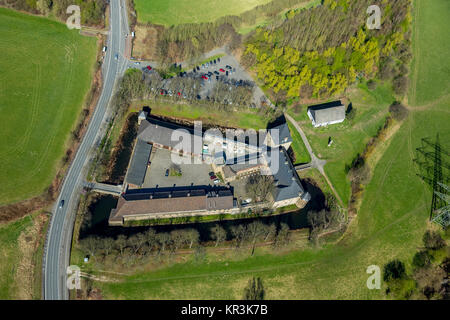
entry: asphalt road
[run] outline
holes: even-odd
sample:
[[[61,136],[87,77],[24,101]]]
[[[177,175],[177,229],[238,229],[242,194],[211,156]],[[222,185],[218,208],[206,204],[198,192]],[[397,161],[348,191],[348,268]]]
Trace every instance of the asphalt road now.
[[[66,282],[67,277],[66,270],[69,263],[73,226],[75,218],[75,210],[82,184],[84,179],[83,170],[99,138],[99,131],[107,117],[105,116],[111,99],[116,81],[124,73],[128,61],[123,58],[126,37],[129,33],[126,10],[124,0],[110,0],[110,29],[107,44],[108,48],[103,63],[103,89],[87,131],[64,180],[60,194],[54,207],[50,225],[47,236],[43,265],[44,298],[49,300],[68,299],[69,297]],[[60,209],[60,203],[64,199],[64,205]],[[120,58],[115,59],[116,52]]]

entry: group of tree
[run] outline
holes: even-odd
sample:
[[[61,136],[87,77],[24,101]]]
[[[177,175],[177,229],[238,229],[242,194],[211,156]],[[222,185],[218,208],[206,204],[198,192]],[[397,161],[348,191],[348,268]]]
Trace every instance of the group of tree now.
[[[281,94],[286,98],[299,96],[306,98],[314,97],[321,98],[340,94],[360,76],[370,80],[378,75],[385,80],[393,80],[395,89],[398,94],[405,93],[407,82],[407,65],[411,57],[410,46],[410,27],[411,21],[410,0],[401,0],[393,2],[383,2],[379,4],[383,13],[381,30],[368,30],[366,26],[366,10],[373,2],[369,0],[352,1],[344,0],[325,0],[322,6],[300,11],[276,27],[258,28],[257,32],[247,40],[243,61],[249,67],[254,67],[259,78],[276,94]]]
[[[222,17],[213,22],[201,23],[194,23],[182,24],[165,28],[158,27],[158,45],[157,59],[163,64],[167,64],[178,61],[193,61],[197,59],[206,52],[210,51],[212,48],[219,47],[226,45],[232,50],[239,47],[242,41],[241,35],[237,32],[242,25],[250,26],[255,24],[257,19],[276,20],[280,13],[287,8],[291,8],[308,0],[274,0],[266,4],[260,5],[239,15],[230,15]]]
[[[67,19],[72,13],[67,13],[67,8],[71,5],[76,5],[80,6],[81,20],[81,25],[103,25],[104,23],[105,11],[107,0],[0,0],[0,5],[19,10],[26,11],[35,14],[41,14],[46,16],[53,15],[62,21],[66,21]]]
[[[395,299],[450,299],[450,283],[448,282],[450,271],[450,257],[448,254],[448,247],[445,240],[442,237],[439,231],[433,231],[427,230],[423,237],[423,246],[414,256],[412,262],[412,271],[408,272],[405,265],[402,261],[395,259],[389,262],[384,266],[383,279],[387,285],[386,294]]]
[[[200,96],[202,85],[202,80],[199,75],[193,76],[177,76],[165,79],[157,72],[146,73],[139,70],[134,69],[128,71],[121,80],[119,87],[115,95],[114,103],[118,116],[125,114],[132,100],[160,100],[202,105],[208,106],[210,108],[221,110],[233,111],[237,108],[250,108],[253,95],[253,86],[249,83],[244,83],[238,86],[228,81],[222,80],[215,80],[208,96]]]
[[[101,261],[110,256],[114,256],[122,263],[131,265],[145,258],[160,258],[166,254],[171,254],[184,247],[191,248],[199,244],[199,234],[197,230],[193,229],[177,229],[170,232],[161,232],[157,233],[153,228],[146,231],[129,236],[121,234],[115,238],[109,237],[89,236],[80,240],[79,244],[83,251],[92,258]]]
[[[317,211],[308,211],[307,215],[307,219],[310,230],[309,239],[312,243],[317,243],[319,236],[322,232],[336,228],[340,225],[340,213],[338,209],[333,207],[334,208],[325,208],[321,210]]]
[[[228,240],[237,251],[245,247],[250,248],[253,255],[257,243],[264,242],[271,242],[274,247],[278,248],[286,245],[290,243],[289,228],[287,224],[281,223],[278,229],[275,224],[266,224],[260,221],[254,221],[250,223],[244,223],[230,226],[228,231],[223,227],[217,224],[209,230],[210,235],[208,240],[201,242],[199,232],[195,229],[190,228],[184,229],[175,229],[169,232],[157,232],[152,228],[147,229],[146,231],[133,234],[129,236],[121,234],[116,237],[103,237],[92,235],[86,236],[79,241],[80,247],[84,253],[96,261],[101,263],[108,259],[127,265],[131,265],[155,259],[159,260],[165,257],[169,257],[181,249],[185,249],[194,250],[193,255],[196,260],[203,260],[207,254],[203,246],[209,243],[216,247]]]

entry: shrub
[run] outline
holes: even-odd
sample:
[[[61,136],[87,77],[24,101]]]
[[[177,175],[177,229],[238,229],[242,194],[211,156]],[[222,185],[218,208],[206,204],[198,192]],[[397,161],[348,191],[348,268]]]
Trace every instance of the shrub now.
[[[376,89],[377,85],[377,83],[372,79],[367,82],[368,89],[372,91],[372,90]]]
[[[384,281],[389,281],[397,279],[401,279],[405,277],[406,275],[405,267],[404,263],[397,259],[391,261],[384,266],[384,275],[383,277]]]
[[[246,300],[264,300],[265,291],[262,282],[261,278],[257,277],[257,278],[253,277],[248,283],[247,287],[244,290],[244,295],[243,299]]]
[[[404,95],[406,92],[408,85],[408,79],[406,76],[402,75],[397,77],[393,80],[393,86],[394,92],[398,95]]]
[[[394,119],[398,121],[402,121],[403,120],[407,117],[409,112],[408,109],[399,102],[395,102],[389,107],[389,111]]]
[[[439,232],[427,230],[424,235],[423,237],[423,241],[425,248],[432,250],[437,250],[443,248],[446,244],[439,233]]]
[[[413,266],[417,268],[422,268],[428,266],[431,262],[431,257],[425,249],[424,251],[420,251],[415,254],[413,258]]]

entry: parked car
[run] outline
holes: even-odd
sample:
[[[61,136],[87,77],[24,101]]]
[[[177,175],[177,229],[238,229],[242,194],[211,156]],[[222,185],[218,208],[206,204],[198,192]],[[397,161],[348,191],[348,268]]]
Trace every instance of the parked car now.
[[[119,55],[116,53],[114,57],[115,60],[118,60]]]
[[[152,67],[150,66],[145,67],[150,71],[151,69],[152,71]]]
[[[105,52],[107,51],[107,47],[105,46],[104,46],[102,51]]]
[[[214,184],[219,184],[220,182],[220,180],[219,179],[215,179],[214,182]]]
[[[224,72],[226,71],[222,68],[220,68],[219,70],[220,72]]]
[[[165,173],[165,177],[168,177],[169,175],[169,169],[166,169]]]
[[[213,175],[211,176],[210,177],[211,180],[216,180],[217,178],[217,176]]]

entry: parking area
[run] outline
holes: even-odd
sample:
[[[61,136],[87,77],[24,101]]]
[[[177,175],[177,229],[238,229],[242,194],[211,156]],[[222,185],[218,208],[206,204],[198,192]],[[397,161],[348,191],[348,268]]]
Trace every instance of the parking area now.
[[[174,65],[175,69],[183,70],[176,75],[177,78],[187,78],[200,80],[200,89],[198,92],[197,99],[207,100],[211,97],[215,96],[214,89],[218,83],[222,83],[227,86],[219,88],[232,90],[232,88],[243,87],[251,89],[252,100],[247,102],[250,107],[260,107],[264,105],[273,106],[259,87],[254,82],[250,76],[240,65],[233,55],[225,54],[221,57],[217,57],[218,50],[214,50],[205,56],[211,56],[211,59],[206,58],[204,63],[193,66],[188,66],[185,64]],[[161,91],[161,95],[176,96],[177,94],[184,99],[188,98],[181,87],[173,89],[170,83],[174,80],[169,78],[163,81],[160,88],[156,88]],[[156,64],[145,62],[136,62],[130,62],[128,67],[140,69],[144,72],[148,74],[155,71]]]
[[[150,166],[147,171],[143,186],[143,188],[172,187],[199,186],[211,186],[215,185],[209,174],[212,170],[212,166],[208,164],[178,164],[176,168],[180,170],[181,175],[167,175],[167,170],[174,166],[171,157],[171,151],[163,149],[157,149],[152,155],[150,160],[151,162]]]

